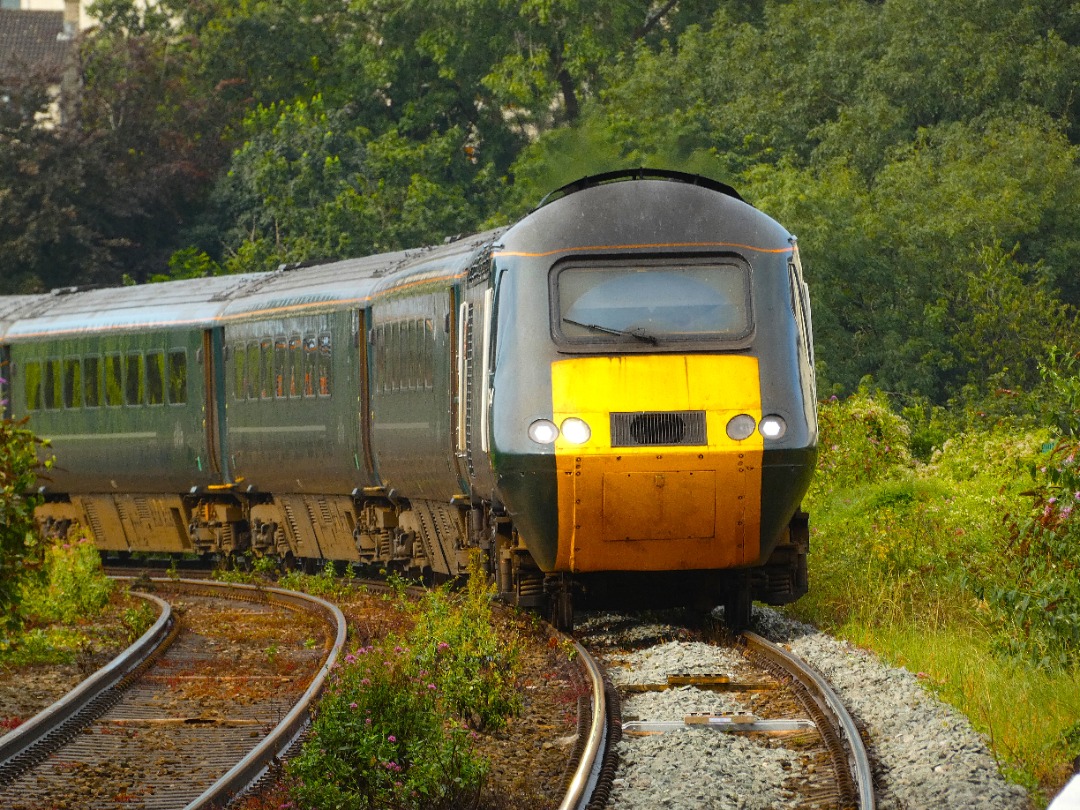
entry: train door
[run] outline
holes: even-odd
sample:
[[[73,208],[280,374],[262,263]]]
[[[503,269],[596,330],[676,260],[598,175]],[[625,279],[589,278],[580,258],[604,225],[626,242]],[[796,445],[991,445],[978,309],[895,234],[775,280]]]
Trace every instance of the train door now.
[[[357,357],[359,386],[359,437],[364,466],[368,481],[374,482],[378,480],[372,446],[371,375],[372,354],[369,330],[371,322],[371,308],[358,311]]]
[[[204,407],[204,424],[208,461],[208,470],[225,482],[229,482],[229,472],[225,460],[227,456],[224,444],[226,412],[224,398],[225,390],[224,371],[224,329],[220,327],[204,330],[202,344],[199,356],[203,369],[203,378],[205,394]]]
[[[490,273],[489,269],[485,273],[470,274],[470,281],[458,310],[457,357],[457,393],[458,407],[455,423],[456,446],[455,453],[462,473],[469,482],[471,492],[487,499],[495,487],[488,456],[490,445],[489,410],[491,393],[490,384],[490,349],[492,337],[492,318],[494,291],[489,285]]]

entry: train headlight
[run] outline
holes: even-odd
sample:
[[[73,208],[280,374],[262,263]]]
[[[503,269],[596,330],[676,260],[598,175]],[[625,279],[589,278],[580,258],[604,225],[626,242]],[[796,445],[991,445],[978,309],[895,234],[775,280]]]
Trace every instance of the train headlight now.
[[[763,437],[767,439],[780,439],[786,432],[786,423],[779,415],[770,415],[763,418],[760,423],[758,428]]]
[[[564,439],[572,444],[582,444],[588,441],[591,436],[591,430],[588,424],[584,421],[574,416],[563,421],[561,427],[561,431]]]
[[[753,432],[756,426],[754,418],[747,414],[741,414],[732,418],[727,424],[726,430],[728,437],[735,441],[742,441],[749,437]]]
[[[550,444],[556,441],[559,434],[559,430],[555,423],[550,420],[544,419],[539,419],[530,424],[528,431],[529,437],[535,442],[541,444]]]

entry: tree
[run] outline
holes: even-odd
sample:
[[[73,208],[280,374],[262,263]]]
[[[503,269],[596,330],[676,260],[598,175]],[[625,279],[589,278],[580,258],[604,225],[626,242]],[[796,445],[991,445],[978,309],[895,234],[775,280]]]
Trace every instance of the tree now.
[[[251,137],[235,152],[229,173],[219,186],[215,196],[222,219],[233,224],[224,238],[224,267],[230,272],[271,269],[281,263],[346,257],[439,242],[446,236],[477,229],[497,188],[490,171],[468,159],[468,134],[459,129],[433,133],[423,141],[408,139],[392,129],[375,138],[363,127],[355,125],[347,110],[328,110],[320,96],[310,101],[256,108],[244,124]]]
[[[89,208],[97,191],[109,182],[94,144],[69,131],[44,128],[37,123],[37,116],[47,111],[49,100],[43,80],[32,76],[6,90],[10,103],[0,105],[0,294],[30,293],[106,277],[114,262],[106,236],[96,227],[94,211]]]

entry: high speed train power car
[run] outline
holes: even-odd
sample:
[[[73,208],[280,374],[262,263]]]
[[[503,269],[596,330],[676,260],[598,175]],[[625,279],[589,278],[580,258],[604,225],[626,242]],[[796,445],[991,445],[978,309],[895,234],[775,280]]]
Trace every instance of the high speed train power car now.
[[[561,189],[513,226],[425,248],[271,272],[128,287],[0,298],[0,350],[8,412],[50,442],[58,464],[41,483],[45,499],[38,517],[54,534],[81,523],[103,551],[251,553],[374,564],[445,577],[464,573],[472,550],[483,550],[503,599],[522,606],[550,605],[561,624],[570,623],[574,601],[724,605],[731,625],[747,622],[751,598],[779,605],[805,593],[808,528],[800,504],[815,465],[817,433],[810,306],[794,237],[723,184],[683,173],[637,170],[586,178]]]

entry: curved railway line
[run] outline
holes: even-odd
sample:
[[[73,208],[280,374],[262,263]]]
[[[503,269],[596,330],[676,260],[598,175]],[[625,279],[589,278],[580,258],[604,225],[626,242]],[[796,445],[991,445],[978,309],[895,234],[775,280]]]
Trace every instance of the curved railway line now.
[[[220,806],[252,785],[297,739],[307,723],[309,709],[345,640],[345,621],[339,609],[322,600],[279,589],[162,578],[154,583],[174,604],[150,595],[162,608],[158,622],[120,657],[62,700],[0,740],[0,805],[14,809],[118,807],[135,802],[146,808],[196,808]],[[828,764],[809,776],[794,774],[784,782],[793,807],[874,809],[875,803],[870,766],[858,729],[825,679],[786,650],[752,633],[708,642],[747,661],[736,673],[669,672],[661,683],[622,678],[617,687],[589,648],[616,674],[624,664],[627,650],[641,645],[611,639],[598,647],[587,631],[573,643],[587,689],[579,702],[578,741],[570,758],[558,810],[620,810],[619,783],[628,780],[619,757],[627,751],[624,738],[668,739],[677,745],[689,732],[716,742],[724,731],[758,739],[766,749],[793,744],[802,760]],[[262,617],[260,624],[289,625],[276,619],[282,610],[314,611],[332,620],[320,656],[307,662],[304,695],[248,705],[228,697],[209,704],[182,700],[178,692],[216,692],[196,685],[214,682],[218,692],[233,680],[250,683],[267,673],[199,672],[195,661],[219,660],[221,642],[184,628],[207,625],[197,612],[209,611],[220,619],[226,596],[244,601],[243,613]],[[625,697],[672,689],[701,693],[755,694],[754,713],[691,712],[681,716],[623,718],[621,710]],[[181,752],[192,744],[198,748],[197,766]],[[266,639],[261,637],[254,645],[265,658]],[[634,767],[649,767],[647,756]],[[246,657],[230,647],[232,658]]]
[[[292,744],[307,723],[308,713],[346,639],[345,620],[339,609],[323,600],[279,589],[205,582],[160,580],[155,585],[172,600],[153,629],[108,667],[63,700],[0,739],[0,806],[13,810],[24,808],[89,808],[139,805],[146,808],[197,808],[219,806],[251,784]],[[306,634],[322,635],[322,643],[295,638],[298,622],[281,620],[302,611],[310,617],[301,626]],[[232,628],[243,628],[246,632],[230,635]]]

